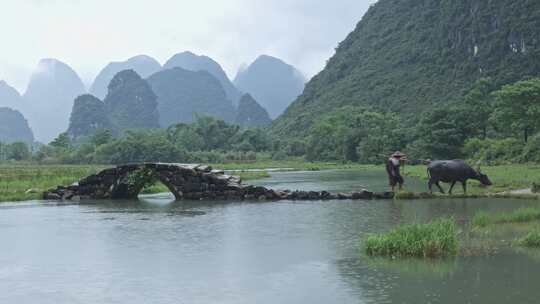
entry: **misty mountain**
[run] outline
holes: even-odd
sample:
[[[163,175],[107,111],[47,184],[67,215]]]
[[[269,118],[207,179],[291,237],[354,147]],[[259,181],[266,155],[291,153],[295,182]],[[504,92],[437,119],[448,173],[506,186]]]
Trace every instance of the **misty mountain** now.
[[[95,79],[89,91],[93,95],[101,99],[105,98],[107,92],[107,88],[110,82],[117,73],[124,70],[132,69],[144,79],[158,71],[161,70],[161,66],[159,62],[153,58],[145,55],[139,55],[128,59],[128,60],[120,62],[112,62],[102,69]]]
[[[81,137],[93,135],[97,130],[104,129],[112,130],[113,128],[108,116],[108,112],[104,103],[93,95],[88,94],[84,94],[75,99],[70,119],[70,124],[67,133],[73,140]]]
[[[24,104],[22,97],[16,89],[12,87],[4,81],[0,81],[0,107],[8,107],[17,110],[21,110]]]
[[[420,113],[440,103],[445,104],[461,100],[479,79],[489,77],[496,88],[529,77],[540,76],[540,1],[532,0],[469,1],[409,0],[380,0],[371,7],[356,27],[338,47],[335,54],[328,62],[325,68],[307,84],[304,92],[273,125],[273,129],[278,135],[303,137],[310,131],[310,127],[327,112],[346,106],[369,106],[380,110],[397,112],[413,121],[421,117]]]
[[[267,110],[272,118],[276,118],[301,94],[304,87],[305,79],[297,69],[277,58],[265,55],[259,57],[250,65],[246,69],[239,71],[234,81],[238,89],[244,92],[249,93]]]
[[[27,121],[22,114],[18,111],[5,107],[0,107],[0,142],[3,143],[24,142],[30,145],[34,143],[34,136],[29,126]]]
[[[210,116],[222,119],[231,122],[234,118],[234,108],[231,102],[227,97],[225,92],[218,79],[206,71],[192,71],[177,67],[170,69],[164,70],[149,77],[148,80],[153,90],[158,97],[158,106],[160,117],[160,126],[165,127],[181,122],[188,123],[193,122],[196,114]]]
[[[125,70],[116,74],[111,81],[108,87],[108,92],[104,102],[110,120],[113,124],[115,129],[119,131],[128,129],[149,128],[159,128],[159,116],[157,106],[157,97],[146,80],[142,79],[134,70]]]
[[[246,94],[241,97],[237,110],[237,113],[235,123],[243,127],[262,127],[269,126],[272,122],[267,111],[249,94]]]
[[[201,55],[201,56],[195,54],[191,52],[182,52],[184,53],[179,53],[170,58],[164,65],[164,69],[169,69],[177,67],[192,71],[207,71],[217,79],[218,79],[225,91],[227,97],[235,106],[242,95],[230,80],[220,65],[215,61],[209,57]]]
[[[75,71],[66,64],[55,59],[42,59],[35,70],[32,75],[26,91],[23,96],[25,104],[23,111],[28,120],[37,140],[44,142],[48,142],[67,129],[70,114],[75,97],[85,93],[85,88],[81,80]]]

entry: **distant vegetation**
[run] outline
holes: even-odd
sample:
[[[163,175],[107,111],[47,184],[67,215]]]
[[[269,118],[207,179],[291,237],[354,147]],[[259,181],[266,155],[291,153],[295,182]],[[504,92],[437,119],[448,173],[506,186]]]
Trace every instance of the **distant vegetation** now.
[[[115,164],[131,162],[153,161],[172,162],[192,162],[215,163],[256,161],[258,153],[270,153],[272,146],[272,141],[263,130],[254,128],[244,129],[210,117],[197,117],[195,122],[191,124],[175,124],[166,129],[161,128],[147,129],[134,129],[124,130],[117,136],[108,129],[97,129],[92,135],[74,138],[67,133],[63,133],[47,145],[42,145],[32,152],[27,144],[21,143],[3,144],[0,155],[4,160],[31,161],[42,164]]]

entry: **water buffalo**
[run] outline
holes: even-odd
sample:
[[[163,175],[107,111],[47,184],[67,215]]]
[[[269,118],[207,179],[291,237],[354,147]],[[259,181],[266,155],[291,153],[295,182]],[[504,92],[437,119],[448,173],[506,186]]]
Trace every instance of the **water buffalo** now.
[[[456,182],[462,182],[464,194],[466,191],[466,184],[468,179],[474,179],[479,181],[482,185],[489,186],[492,184],[487,175],[481,173],[480,170],[475,170],[462,160],[446,160],[442,161],[434,161],[429,164],[427,170],[429,180],[428,184],[430,192],[432,193],[432,185],[435,184],[443,194],[444,191],[438,182],[452,183],[448,194],[452,194],[453,187],[455,186]]]

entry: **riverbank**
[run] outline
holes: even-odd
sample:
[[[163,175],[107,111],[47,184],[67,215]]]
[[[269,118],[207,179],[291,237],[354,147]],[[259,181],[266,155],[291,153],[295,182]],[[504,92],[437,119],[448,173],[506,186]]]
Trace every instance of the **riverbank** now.
[[[59,185],[69,185],[89,175],[94,174],[105,168],[111,167],[114,165],[49,165],[27,164],[0,164],[0,202],[13,201],[20,201],[40,199],[43,192],[51,188],[55,188]],[[347,170],[380,170],[385,168],[372,165],[346,164],[327,162],[320,162],[314,163],[302,161],[301,159],[290,159],[292,160],[280,161],[264,160],[251,162],[233,163],[220,163],[210,164],[213,168],[227,170],[231,171],[235,169],[234,175],[238,175],[245,181],[265,178],[271,176],[265,169],[281,170],[304,171],[314,171],[334,169]],[[163,184],[158,183],[143,190],[142,194],[150,194],[154,193],[167,192],[168,190]],[[256,171],[250,171],[254,169],[260,169]]]
[[[491,187],[483,187],[476,181],[469,181],[467,190],[469,195],[478,195],[482,194],[497,195],[508,197],[526,197],[537,198],[535,194],[528,195],[527,193],[509,193],[513,191],[525,189],[530,189],[534,183],[540,183],[540,165],[502,165],[500,166],[490,166],[482,167],[482,172],[488,175],[493,184]],[[404,175],[411,177],[416,177],[425,180],[427,185],[427,166],[406,166],[404,170]],[[459,183],[454,188],[454,194],[462,194],[462,187]],[[446,192],[450,189],[448,184],[441,184]],[[434,185],[434,192],[438,191]]]

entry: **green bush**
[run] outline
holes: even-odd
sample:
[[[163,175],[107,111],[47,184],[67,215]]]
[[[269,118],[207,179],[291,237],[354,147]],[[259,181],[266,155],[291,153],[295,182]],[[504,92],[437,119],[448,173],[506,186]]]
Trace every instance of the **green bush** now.
[[[456,254],[458,250],[457,228],[454,219],[440,219],[424,224],[415,224],[400,226],[385,234],[375,235],[368,237],[365,242],[365,250],[368,255],[373,256],[412,257],[432,257],[451,256]]]

